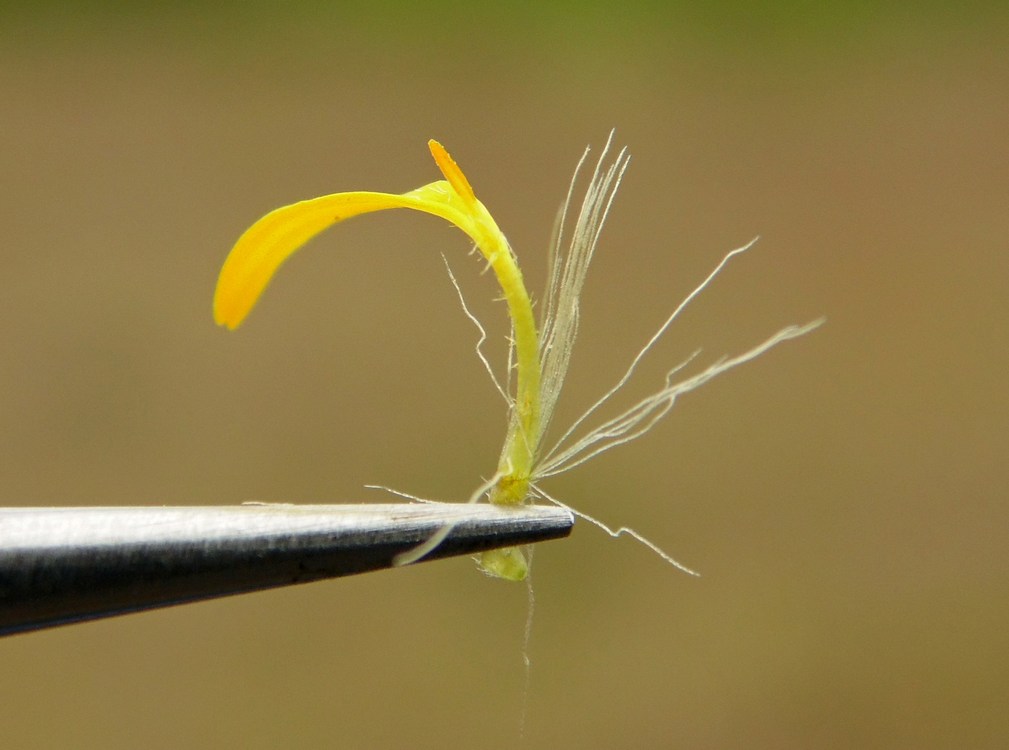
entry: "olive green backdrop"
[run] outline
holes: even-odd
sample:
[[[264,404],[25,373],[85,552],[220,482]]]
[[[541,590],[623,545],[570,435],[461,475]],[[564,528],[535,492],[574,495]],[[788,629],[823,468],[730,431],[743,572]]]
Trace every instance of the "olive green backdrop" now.
[[[669,366],[701,346],[703,360],[739,351],[785,325],[828,316],[824,328],[694,392],[649,437],[546,484],[555,495],[607,521],[636,526],[704,576],[695,580],[666,567],[641,547],[579,523],[571,539],[539,547],[525,748],[997,748],[1009,743],[1009,513],[1006,490],[1009,240],[1009,15],[980,6],[954,13],[926,4],[880,14],[868,3],[813,10],[794,2],[757,13],[741,2],[704,10],[676,4],[291,4],[144,6],[124,4],[70,13],[56,5],[0,8],[0,501],[3,505],[382,501],[362,485],[379,482],[438,499],[462,499],[495,467],[505,412],[471,351],[475,332],[460,311],[438,253],[445,252],[503,356],[504,310],[461,233],[426,215],[370,215],[335,229],[289,263],[243,328],[233,334],[214,327],[209,306],[218,268],[238,233],[267,209],[339,189],[409,190],[438,177],[424,143],[435,136],[451,150],[512,241],[533,290],[542,287],[546,238],[582,147],[602,145],[611,127],[634,154],[584,294],[583,330],[557,423],[567,422],[611,384],[670,309],[731,249],[761,234],[759,245],[729,268],[656,349],[624,403],[649,393]],[[8,748],[515,748],[523,700],[525,588],[483,578],[465,559],[125,617],[0,640],[0,726]]]

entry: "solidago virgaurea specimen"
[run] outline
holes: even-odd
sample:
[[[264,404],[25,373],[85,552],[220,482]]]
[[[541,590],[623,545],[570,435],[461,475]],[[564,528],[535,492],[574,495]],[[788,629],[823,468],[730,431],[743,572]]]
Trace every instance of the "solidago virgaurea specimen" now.
[[[338,222],[362,214],[396,208],[407,208],[441,217],[466,233],[494,272],[506,302],[512,326],[510,366],[515,371],[514,387],[499,387],[509,404],[508,427],[495,474],[471,496],[474,502],[486,495],[493,504],[516,505],[541,497],[557,503],[536,482],[574,467],[605,451],[643,435],[672,408],[676,398],[726,370],[755,357],[782,341],[800,336],[816,327],[821,321],[785,328],[763,343],[736,357],[721,359],[695,375],[677,382],[672,379],[683,365],[670,371],[662,388],[623,413],[579,435],[583,422],[629,380],[639,362],[682,310],[707,285],[731,257],[746,250],[749,245],[730,252],[702,283],[678,306],[637,355],[621,379],[555,441],[546,446],[543,441],[567,371],[578,327],[580,295],[605,219],[629,160],[623,149],[608,163],[609,141],[602,151],[575,219],[569,222],[573,189],[588,152],[582,156],[557,223],[551,248],[551,263],[539,326],[514,252],[490,213],[477,197],[461,169],[437,140],[427,144],[444,178],[403,194],[360,192],[337,193],[278,208],[257,221],[240,237],[221,269],[214,301],[215,322],[233,330],[244,320],[282,263],[313,237]],[[519,549],[484,552],[479,563],[488,574],[514,580],[524,579],[528,565]],[[436,536],[399,561],[405,563],[418,559],[440,543],[442,535]],[[621,529],[642,541],[672,563],[679,565],[634,531]]]

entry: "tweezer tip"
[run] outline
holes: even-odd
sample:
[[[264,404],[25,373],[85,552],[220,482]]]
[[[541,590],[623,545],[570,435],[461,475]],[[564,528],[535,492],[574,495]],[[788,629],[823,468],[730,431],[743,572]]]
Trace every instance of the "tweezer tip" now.
[[[568,536],[575,520],[568,510],[551,506],[520,506],[512,508],[476,504],[420,503],[381,505],[305,505],[275,504],[205,507],[120,507],[0,508],[0,579],[6,583],[0,601],[0,635],[174,604],[388,568],[392,566],[397,556],[449,529],[424,560],[467,554]]]

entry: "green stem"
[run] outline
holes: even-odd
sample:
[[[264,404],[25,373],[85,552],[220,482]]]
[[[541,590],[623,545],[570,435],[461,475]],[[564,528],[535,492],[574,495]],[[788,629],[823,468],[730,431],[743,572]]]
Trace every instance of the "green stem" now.
[[[512,323],[516,362],[516,386],[515,401],[497,471],[503,476],[491,493],[490,500],[496,504],[520,504],[526,497],[540,438],[540,394],[541,366],[539,356],[539,338],[531,301],[515,257],[504,236],[486,209],[478,203],[480,219],[474,228],[478,247],[493,269],[504,296]]]

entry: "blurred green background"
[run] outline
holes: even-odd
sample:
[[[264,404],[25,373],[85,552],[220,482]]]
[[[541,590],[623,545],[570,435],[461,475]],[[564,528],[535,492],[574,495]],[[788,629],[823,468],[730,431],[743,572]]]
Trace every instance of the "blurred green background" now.
[[[634,154],[584,295],[583,329],[557,423],[567,422],[609,386],[670,309],[731,249],[761,234],[757,249],[735,262],[672,330],[624,399],[648,394],[668,367],[699,346],[705,359],[739,351],[785,325],[827,315],[827,326],[689,395],[651,436],[546,484],[556,496],[611,523],[634,525],[704,576],[695,580],[669,569],[640,547],[579,524],[572,539],[538,548],[525,748],[1001,748],[1009,743],[1009,511],[1006,490],[1009,240],[1009,13],[986,6],[831,4],[532,3],[390,3],[112,4],[69,12],[65,5],[0,5],[0,343],[0,500],[4,505],[384,501],[361,486],[379,482],[434,498],[463,499],[493,469],[505,425],[502,407],[471,351],[474,335],[443,272],[442,250],[500,345],[505,312],[460,233],[425,215],[384,214],[341,225],[289,263],[244,327],[234,334],[214,327],[209,308],[217,271],[233,241],[261,213],[284,203],[342,189],[409,190],[438,177],[424,143],[435,136],[451,150],[512,241],[533,289],[541,288],[550,226],[582,147],[602,145],[611,127]],[[524,588],[482,578],[466,559],[73,626],[0,640],[0,720],[5,748],[517,747],[523,688]]]

